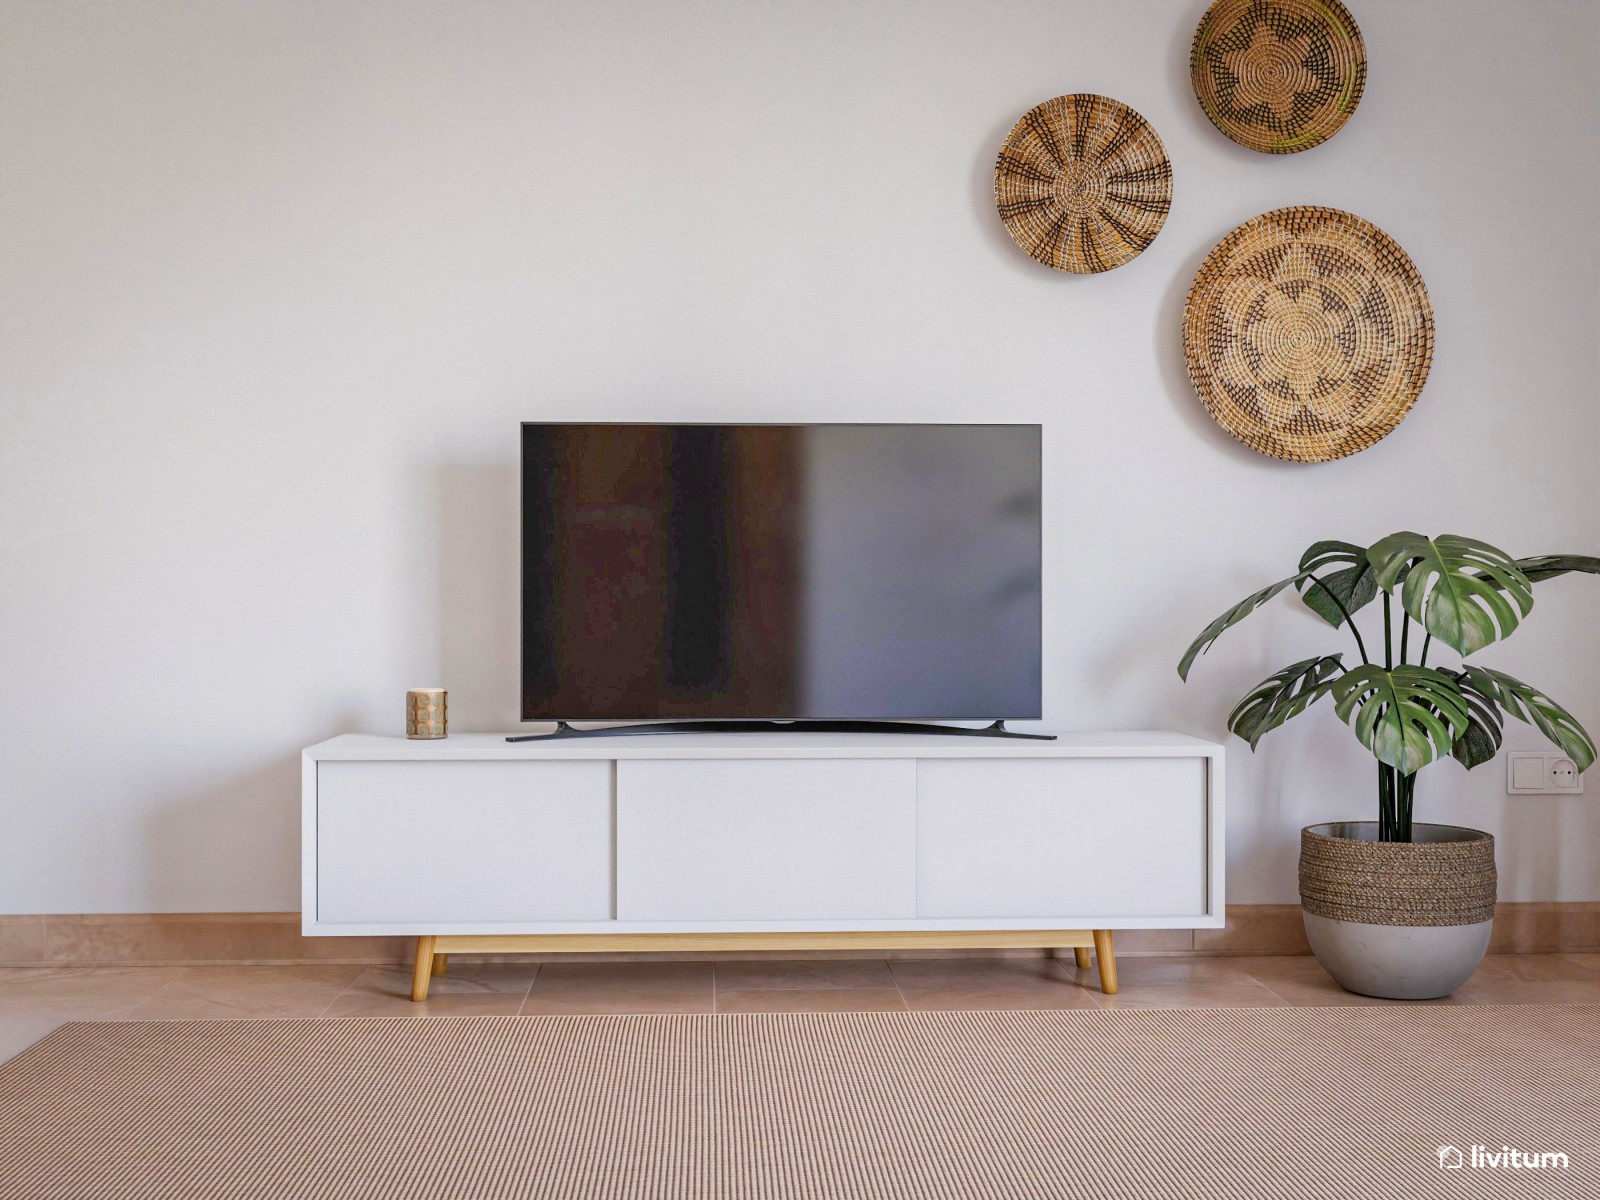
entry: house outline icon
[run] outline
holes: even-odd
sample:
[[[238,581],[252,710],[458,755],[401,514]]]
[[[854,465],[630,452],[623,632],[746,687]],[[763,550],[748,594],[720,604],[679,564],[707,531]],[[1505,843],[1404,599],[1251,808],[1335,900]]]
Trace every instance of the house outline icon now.
[[[1458,1148],[1451,1145],[1443,1145],[1438,1148],[1439,1169],[1461,1169],[1463,1165],[1463,1152]]]

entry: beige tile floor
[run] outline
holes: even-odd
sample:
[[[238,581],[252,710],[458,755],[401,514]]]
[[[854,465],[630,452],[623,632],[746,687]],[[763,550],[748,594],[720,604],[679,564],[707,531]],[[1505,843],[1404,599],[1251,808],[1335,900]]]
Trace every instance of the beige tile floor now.
[[[0,1059],[8,1058],[68,1020],[98,1020],[407,1017],[466,1015],[1099,1008],[1313,1006],[1392,1003],[1344,993],[1310,957],[1123,957],[1119,962],[1122,990],[1114,997],[1100,993],[1095,970],[1079,971],[1068,958],[1034,958],[885,960],[487,964],[454,960],[424,1005],[408,1000],[409,972],[398,968],[335,966],[0,968]],[[1600,954],[1490,955],[1472,979],[1444,1003],[1600,1003]]]

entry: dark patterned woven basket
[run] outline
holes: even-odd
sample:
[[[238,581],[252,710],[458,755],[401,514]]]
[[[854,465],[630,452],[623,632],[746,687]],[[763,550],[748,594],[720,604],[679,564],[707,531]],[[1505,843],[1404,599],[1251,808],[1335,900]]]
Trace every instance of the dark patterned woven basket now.
[[[1331,137],[1343,126],[1360,102],[1368,70],[1364,43],[1353,17],[1339,0],[1216,0],[1199,23],[1191,49],[1191,79],[1197,98],[1210,121],[1234,142],[1263,153],[1292,153],[1310,149]]]
[[[1240,225],[1217,245],[1201,266],[1186,300],[1183,323],[1184,352],[1190,378],[1211,416],[1239,441],[1265,455],[1300,462],[1327,462],[1363,450],[1389,434],[1408,414],[1427,379],[1433,354],[1434,324],[1431,302],[1419,271],[1401,247],[1377,226],[1348,212],[1314,205],[1275,209]]]
[[[1159,136],[1137,112],[1115,100],[1091,94],[1071,94],[1042,103],[1025,114],[1008,135],[996,162],[995,195],[998,211],[1012,239],[1036,260],[1056,269],[1081,274],[1103,272],[1128,263],[1150,245],[1164,224],[1172,198],[1172,169]]]
[[[1395,926],[1451,926],[1476,924],[1493,919],[1497,886],[1493,837],[1485,832],[1419,823],[1412,828],[1415,836],[1461,835],[1460,839],[1401,843],[1371,841],[1322,833],[1340,826],[1316,826],[1303,829],[1299,873],[1302,904],[1307,912],[1336,920]]]

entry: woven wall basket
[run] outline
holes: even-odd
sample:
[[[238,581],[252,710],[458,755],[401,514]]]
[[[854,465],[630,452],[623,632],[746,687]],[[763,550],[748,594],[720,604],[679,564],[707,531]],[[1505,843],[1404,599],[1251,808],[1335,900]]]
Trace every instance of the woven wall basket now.
[[[1229,138],[1253,150],[1268,153],[1295,153],[1321,144],[1341,128],[1359,104],[1366,77],[1366,52],[1359,28],[1340,0],[1216,0],[1198,25],[1191,51],[1191,77],[1196,96],[1210,120]]]
[[[1339,459],[1371,446],[1392,431],[1409,412],[1429,375],[1435,322],[1426,288],[1411,259],[1387,234],[1363,218],[1332,208],[1297,206],[1268,212],[1237,227],[1211,251],[1190,288],[1184,311],[1183,342],[1189,376],[1211,415],[1236,439],[1262,454],[1302,463]]]
[[[1172,198],[1172,171],[1163,144],[1149,124],[1130,107],[1100,95],[1074,94],[1055,98],[1031,109],[1013,128],[999,153],[995,175],[995,201],[1008,233],[1030,256],[1055,269],[1082,274],[1103,272],[1127,263],[1149,246],[1164,224]]]

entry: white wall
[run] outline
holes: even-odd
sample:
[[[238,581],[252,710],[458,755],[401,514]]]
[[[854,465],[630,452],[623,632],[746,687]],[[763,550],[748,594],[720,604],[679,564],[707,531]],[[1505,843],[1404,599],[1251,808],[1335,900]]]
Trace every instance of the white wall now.
[[[1246,591],[1284,574],[1314,538],[1369,540],[1399,528],[1470,532],[1520,553],[1598,550],[1597,5],[1553,0],[1351,0],[1370,48],[1371,80],[1351,124],[1325,147],[1286,158],[1247,153],[1207,125],[1187,85],[1187,49],[1204,0],[623,3],[126,3],[0,2],[0,912],[290,909],[296,904],[297,749],[341,730],[399,731],[406,686],[448,685],[456,730],[508,729],[516,721],[515,428],[521,419],[1044,421],[1046,432],[1046,727],[1171,727],[1218,736],[1233,699],[1272,668],[1329,643],[1332,633],[1288,604],[1225,639],[1182,687],[1173,666],[1192,633]],[[1182,298],[1206,251],[1240,220],[1287,203],[1334,204],[1374,220],[1407,247],[1429,284],[1438,315],[1437,361],[1420,405],[1395,435],[1352,460],[1309,468],[1261,459],[1218,432],[1186,383],[1178,344]],[[1119,97],[1154,122],[1176,166],[1176,207],[1155,246],[1123,270],[1080,279],[1046,271],[1009,244],[992,208],[992,159],[1011,123],[1033,103],[1075,89]],[[1230,757],[1230,900],[1292,901],[1298,826],[1373,811],[1373,767],[1328,710]],[[1473,823],[1498,833],[1505,900],[1600,898],[1600,778],[1586,799],[1506,798],[1502,764],[1467,775],[1447,762],[1422,777],[1419,817]],[[1483,659],[1543,685],[1600,731],[1600,580],[1542,583],[1532,622]]]

